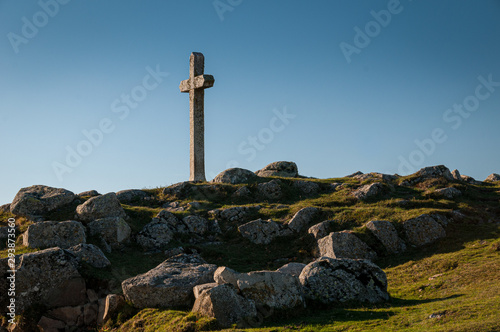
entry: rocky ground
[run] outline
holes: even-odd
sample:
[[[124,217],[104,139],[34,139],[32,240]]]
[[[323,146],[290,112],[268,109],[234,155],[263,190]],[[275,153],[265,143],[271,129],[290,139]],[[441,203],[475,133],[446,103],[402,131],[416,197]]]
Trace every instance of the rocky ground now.
[[[412,175],[404,176],[358,172],[347,177],[321,180],[300,176],[293,162],[275,162],[254,173],[243,169],[227,169],[209,183],[178,183],[166,188],[126,190],[102,195],[93,190],[76,194],[67,190],[38,185],[21,189],[11,203],[0,207],[0,237],[4,243],[9,233],[8,218],[16,218],[16,257],[9,259],[8,243],[0,247],[1,307],[9,305],[9,269],[15,268],[17,331],[57,331],[102,330],[147,331],[151,330],[196,331],[230,328],[244,328],[280,330],[343,330],[342,321],[348,321],[345,310],[373,310],[411,308],[410,304],[402,305],[395,294],[401,292],[409,275],[424,273],[417,268],[422,262],[453,253],[463,258],[440,269],[428,268],[428,271],[443,272],[429,277],[444,280],[469,259],[470,242],[478,241],[478,247],[490,246],[480,264],[491,264],[488,278],[499,279],[500,174],[493,174],[481,182],[442,166],[427,167]],[[462,327],[488,331],[498,329],[499,297],[489,297],[496,310],[483,310],[483,317],[475,319],[454,315],[444,309],[430,313],[439,324],[435,326],[427,321],[405,322],[402,314],[403,326],[385,326],[379,316],[362,320],[369,323],[350,322],[362,330],[380,329],[458,330]],[[13,328],[4,315],[0,331]],[[461,305],[477,306],[486,299],[475,299]],[[499,288],[497,281],[490,285],[493,291]],[[474,270],[478,279],[486,272]],[[425,294],[427,286],[417,292]]]

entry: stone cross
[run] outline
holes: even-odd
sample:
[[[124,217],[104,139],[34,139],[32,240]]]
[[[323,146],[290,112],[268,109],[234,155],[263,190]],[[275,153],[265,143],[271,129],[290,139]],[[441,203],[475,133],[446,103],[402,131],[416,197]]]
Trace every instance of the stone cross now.
[[[204,151],[204,89],[212,87],[215,81],[213,75],[204,75],[204,57],[202,53],[193,52],[190,57],[190,75],[189,79],[182,81],[179,87],[181,92],[189,92],[190,102],[190,181],[206,181],[205,176]]]

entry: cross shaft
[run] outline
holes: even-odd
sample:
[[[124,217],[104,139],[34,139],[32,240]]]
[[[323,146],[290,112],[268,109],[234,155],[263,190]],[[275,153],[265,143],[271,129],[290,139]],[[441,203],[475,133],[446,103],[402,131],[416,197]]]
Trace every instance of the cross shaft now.
[[[190,57],[190,78],[181,82],[179,88],[181,92],[189,92],[190,100],[190,181],[206,181],[205,174],[204,151],[204,89],[212,87],[215,81],[213,75],[204,75],[204,57],[202,53],[193,52]]]

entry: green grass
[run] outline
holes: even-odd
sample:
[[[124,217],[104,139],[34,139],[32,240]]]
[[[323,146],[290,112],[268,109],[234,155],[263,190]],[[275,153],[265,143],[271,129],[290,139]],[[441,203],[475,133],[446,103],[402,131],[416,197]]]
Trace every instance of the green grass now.
[[[128,332],[142,331],[147,332],[165,331],[174,332],[188,332],[207,331],[215,328],[215,320],[210,318],[203,317],[192,313],[188,313],[180,311],[153,309],[149,308],[141,311],[119,327],[119,331]],[[110,324],[101,329],[101,331],[108,331],[114,325]]]

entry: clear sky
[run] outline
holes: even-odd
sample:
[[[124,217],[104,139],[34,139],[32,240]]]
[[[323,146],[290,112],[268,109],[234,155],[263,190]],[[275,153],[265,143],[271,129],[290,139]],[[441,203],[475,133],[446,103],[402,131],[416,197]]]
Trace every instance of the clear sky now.
[[[178,84],[189,76],[189,56],[192,51],[205,53],[205,73],[215,75],[215,85],[205,93],[205,143],[207,180],[226,168],[237,166],[255,171],[274,161],[283,160],[295,161],[302,175],[324,178],[345,176],[356,171],[407,174],[424,166],[442,164],[482,180],[492,172],[500,173],[500,18],[500,1],[427,0],[373,1],[218,0],[150,1],[114,0],[62,0],[16,1],[0,0],[0,204],[10,202],[21,187],[39,184],[65,188],[74,192],[95,189],[102,193],[126,189],[165,186],[189,179],[189,97],[179,91]]]

